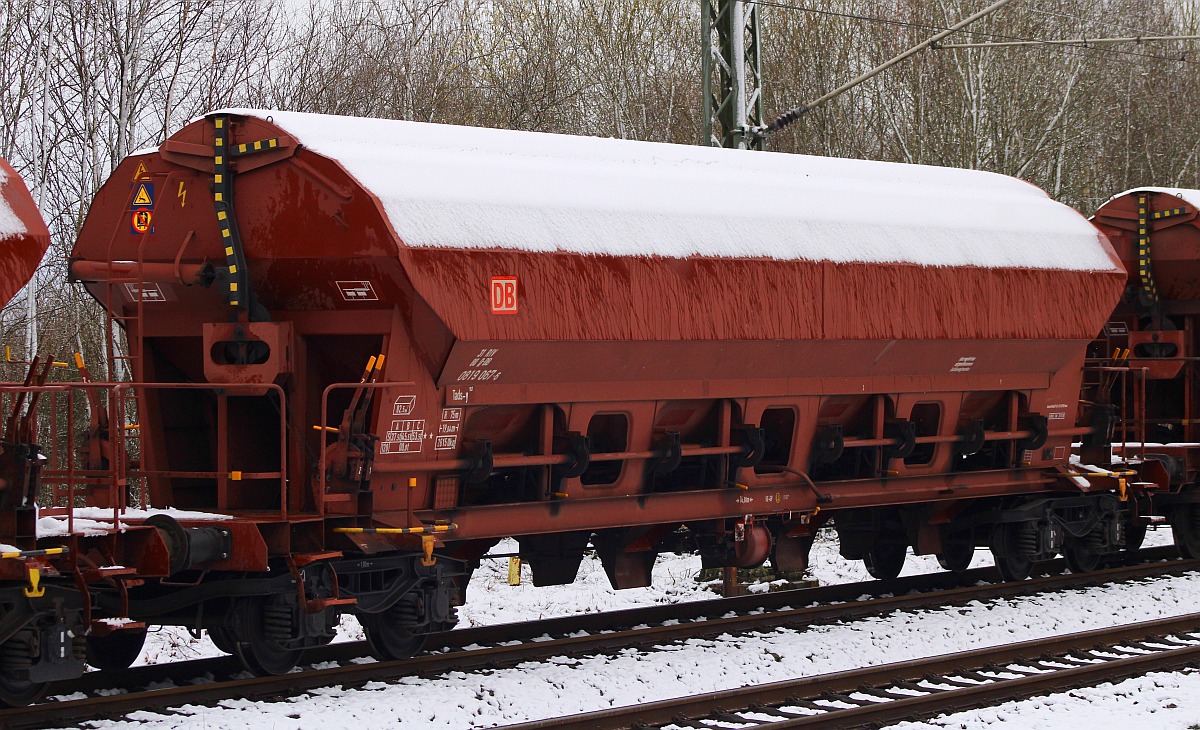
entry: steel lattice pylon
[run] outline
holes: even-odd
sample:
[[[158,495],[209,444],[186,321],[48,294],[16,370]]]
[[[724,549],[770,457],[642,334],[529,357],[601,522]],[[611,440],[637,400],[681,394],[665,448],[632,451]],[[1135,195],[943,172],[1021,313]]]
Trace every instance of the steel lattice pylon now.
[[[761,81],[760,42],[757,4],[740,0],[702,0],[702,14],[703,145],[741,149],[763,149],[764,139],[760,132],[765,126]]]

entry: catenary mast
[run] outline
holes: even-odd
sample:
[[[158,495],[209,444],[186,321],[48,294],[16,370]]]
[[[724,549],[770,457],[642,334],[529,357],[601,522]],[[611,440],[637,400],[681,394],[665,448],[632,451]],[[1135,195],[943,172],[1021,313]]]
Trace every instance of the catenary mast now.
[[[763,149],[764,139],[760,132],[765,122],[761,82],[759,12],[757,3],[741,0],[702,0],[703,145],[740,149]]]

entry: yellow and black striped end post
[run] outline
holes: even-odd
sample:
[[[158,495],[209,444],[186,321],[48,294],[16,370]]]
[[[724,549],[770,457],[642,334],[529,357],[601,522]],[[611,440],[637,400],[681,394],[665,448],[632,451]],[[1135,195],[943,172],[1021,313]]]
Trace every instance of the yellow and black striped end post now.
[[[1138,272],[1141,289],[1140,293],[1143,303],[1150,305],[1158,303],[1159,296],[1152,270],[1151,257],[1150,216],[1148,195],[1142,193],[1138,198],[1137,239],[1138,249]]]
[[[1152,214],[1152,219],[1157,220],[1186,214],[1191,212],[1189,208],[1185,207],[1178,207],[1169,210],[1157,211]]]
[[[231,149],[232,156],[241,156],[254,153],[273,150],[279,147],[279,138],[271,138],[248,143],[243,143],[237,145]]]
[[[229,168],[229,120],[225,117],[216,117],[214,121],[214,165],[213,192],[219,229],[229,271],[227,298],[231,307],[245,309],[247,305],[245,263],[232,206],[233,191],[231,174]]]

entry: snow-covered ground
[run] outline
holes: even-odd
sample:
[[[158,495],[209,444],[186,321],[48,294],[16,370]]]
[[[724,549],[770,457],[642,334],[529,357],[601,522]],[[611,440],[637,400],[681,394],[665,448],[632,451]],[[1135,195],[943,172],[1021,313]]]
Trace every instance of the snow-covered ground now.
[[[941,717],[927,723],[904,723],[894,726],[890,730],[975,730],[985,728],[1064,728],[1085,728],[1089,730],[1195,730],[1200,724],[1200,673],[1190,670],[1176,673],[1154,673],[1115,684],[1105,684],[1027,700]]]
[[[618,655],[568,659],[484,672],[454,672],[432,679],[410,678],[395,684],[374,683],[358,690],[323,689],[281,702],[226,701],[218,708],[188,707],[171,713],[139,712],[122,721],[95,722],[90,727],[174,727],[238,728],[247,725],[284,729],[323,726],[329,730],[371,725],[431,728],[463,728],[503,724],[859,667],[1187,613],[1200,599],[1200,575],[1094,588],[1049,596],[1001,600],[936,610],[902,613],[849,623],[695,640],[650,651],[627,651]],[[1078,691],[942,718],[917,727],[973,728],[995,726],[1070,728],[1188,727],[1200,721],[1200,675],[1181,673],[1148,676],[1112,687]],[[472,581],[461,625],[489,624],[712,597],[693,577],[699,562],[691,557],[663,556],[656,567],[654,588],[612,592],[597,561],[586,559],[575,585],[550,588],[507,585],[507,560],[487,560]],[[833,544],[819,541],[814,549],[812,573],[825,584],[866,579],[861,563],[841,561]],[[185,641],[174,630],[154,633],[142,661],[153,662],[217,653],[209,643]],[[934,558],[910,556],[904,574],[939,570]],[[1170,541],[1168,530],[1150,534],[1148,546]],[[346,639],[362,635],[352,621],[346,621]],[[975,565],[985,565],[990,556],[979,550]]]

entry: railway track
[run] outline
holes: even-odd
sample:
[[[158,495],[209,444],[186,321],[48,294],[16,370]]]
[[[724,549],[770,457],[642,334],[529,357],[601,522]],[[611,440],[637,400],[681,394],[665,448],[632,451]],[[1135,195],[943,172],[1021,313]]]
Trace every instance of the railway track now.
[[[212,703],[233,697],[259,699],[288,696],[325,686],[354,685],[409,676],[503,667],[565,655],[578,655],[665,644],[682,640],[875,616],[898,610],[927,609],[978,601],[1087,587],[1117,581],[1128,581],[1200,570],[1200,560],[1161,560],[1175,554],[1173,547],[1142,551],[1148,561],[1087,574],[1050,575],[1015,583],[998,583],[994,569],[979,569],[960,574],[941,573],[898,579],[640,608],[622,611],[458,630],[432,636],[427,654],[401,661],[361,663],[352,661],[366,655],[364,642],[333,645],[311,653],[306,662],[338,662],[337,666],[312,669],[279,677],[237,678],[241,665],[228,657],[135,668],[124,674],[127,688],[171,681],[179,687],[102,694],[0,711],[0,727],[35,727],[122,715],[132,710],[159,709],[186,704]],[[111,689],[112,676],[95,673],[51,689],[53,694],[89,693]],[[1060,565],[1049,564],[1048,570],[1062,569]]]
[[[668,726],[680,730],[753,725],[771,730],[790,728],[857,728],[918,719],[1123,679],[1155,671],[1171,671],[1200,663],[1200,612],[1185,616],[1122,626],[811,677],[508,726],[504,730],[653,728]]]
[[[883,611],[933,605],[919,594],[960,589],[981,583],[999,584],[1000,578],[992,567],[969,570],[961,574],[938,572],[883,581],[879,580],[673,604],[662,604],[610,612],[559,617],[535,621],[464,628],[432,635],[424,650],[431,652],[446,652],[516,641],[526,643],[540,638],[623,629],[666,622],[712,620],[733,612],[775,611],[802,603],[811,608],[811,623],[877,614]],[[1200,561],[1178,561],[1176,548],[1166,546],[1140,550],[1138,563],[1081,576],[1059,575],[1016,584],[997,597],[1099,584],[1112,580],[1129,580],[1200,568]],[[184,685],[205,677],[226,678],[244,671],[240,662],[230,656],[224,656],[131,668],[123,673],[128,688],[167,683]],[[365,641],[333,644],[306,652],[304,663],[347,662],[370,655]],[[112,675],[91,672],[80,679],[51,687],[51,696],[112,689]],[[1061,559],[1045,564],[1045,572],[1061,573],[1065,564]],[[881,604],[870,600],[898,596],[916,600]],[[845,604],[834,611],[835,615],[815,610],[825,604]]]

